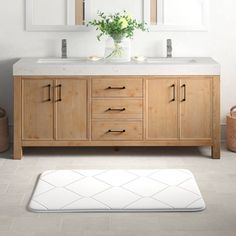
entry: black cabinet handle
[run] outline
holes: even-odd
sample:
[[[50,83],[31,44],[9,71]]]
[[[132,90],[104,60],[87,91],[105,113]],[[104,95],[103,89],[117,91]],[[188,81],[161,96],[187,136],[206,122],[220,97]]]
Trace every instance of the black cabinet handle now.
[[[105,111],[125,111],[127,109],[125,108],[117,109],[109,108]]]
[[[173,88],[173,97],[171,101],[175,101],[176,99],[176,92],[175,85],[174,83],[171,87]]]
[[[187,99],[187,91],[186,84],[183,84],[182,87],[184,90],[184,96],[182,100],[182,102],[185,102]]]
[[[125,133],[127,131],[125,130],[108,130],[107,134],[108,133]]]
[[[127,88],[125,86],[121,87],[114,87],[110,86],[106,89],[110,89],[108,90],[113,89],[122,90]]]
[[[49,84],[47,85],[48,89],[48,97],[47,101],[51,101],[51,84]]]
[[[57,102],[61,102],[62,100],[62,86],[60,83],[57,87],[59,90],[59,99],[58,97]]]

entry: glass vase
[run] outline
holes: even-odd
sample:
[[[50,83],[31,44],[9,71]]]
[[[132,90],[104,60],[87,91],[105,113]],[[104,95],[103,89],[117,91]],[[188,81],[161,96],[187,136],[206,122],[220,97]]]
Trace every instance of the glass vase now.
[[[106,40],[105,51],[105,53],[104,57],[106,61],[111,62],[118,62],[116,63],[123,62],[128,62],[131,60],[130,43],[130,39],[126,38],[119,39],[115,39],[111,37]]]

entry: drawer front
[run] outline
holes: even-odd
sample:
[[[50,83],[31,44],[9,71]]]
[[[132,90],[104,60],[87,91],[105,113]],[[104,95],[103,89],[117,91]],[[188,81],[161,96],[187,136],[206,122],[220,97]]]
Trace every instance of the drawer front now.
[[[127,141],[138,140],[142,140],[142,121],[119,122],[109,121],[93,121],[92,124],[92,140],[104,140],[111,141],[120,140]]]
[[[133,118],[142,119],[143,107],[143,100],[141,99],[94,99],[92,102],[92,118],[96,119],[97,118]]]
[[[92,96],[95,97],[142,97],[143,95],[143,90],[142,79],[140,78],[126,78],[122,77],[122,78],[118,77],[116,78],[112,77],[114,78],[100,78],[92,79]]]

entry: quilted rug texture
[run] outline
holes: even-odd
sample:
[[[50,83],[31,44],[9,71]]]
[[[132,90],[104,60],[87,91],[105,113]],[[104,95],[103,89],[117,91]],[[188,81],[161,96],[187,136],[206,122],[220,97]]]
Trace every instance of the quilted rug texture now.
[[[179,169],[153,169],[149,170],[139,169],[131,169],[127,170],[53,170],[47,171],[41,174],[29,204],[29,209],[36,212],[118,212],[122,211],[126,212],[141,211],[147,212],[152,211],[160,212],[165,211],[169,212],[180,211],[201,211],[205,209],[205,204],[193,174],[189,170]]]

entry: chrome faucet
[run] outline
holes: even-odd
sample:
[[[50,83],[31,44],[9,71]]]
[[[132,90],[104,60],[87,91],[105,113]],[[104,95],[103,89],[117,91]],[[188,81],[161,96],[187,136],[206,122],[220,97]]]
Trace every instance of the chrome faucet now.
[[[172,40],[171,39],[167,39],[167,58],[171,58],[172,56],[172,48],[173,50],[172,45]]]
[[[62,39],[61,51],[62,55],[60,56],[64,59],[67,58],[67,40],[66,39]]]

